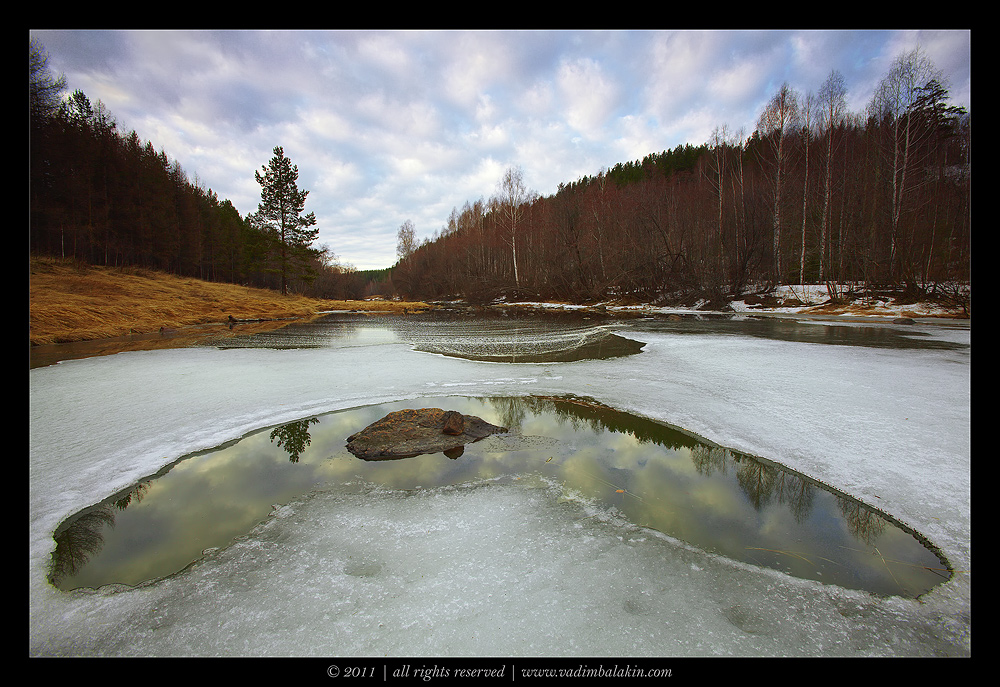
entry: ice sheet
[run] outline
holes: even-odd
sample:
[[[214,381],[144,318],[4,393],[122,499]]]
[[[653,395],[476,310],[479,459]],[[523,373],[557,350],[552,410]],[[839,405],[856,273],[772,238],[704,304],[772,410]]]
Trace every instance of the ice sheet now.
[[[476,362],[421,353],[402,343],[289,350],[203,348],[129,353],[63,363],[30,371],[29,653],[37,655],[965,655],[971,653],[970,352],[828,346],[728,336],[676,335],[632,329],[621,333],[647,343],[641,354],[613,360],[513,365]],[[408,493],[324,492],[284,506],[255,532],[182,574],[136,591],[91,594],[59,592],[44,581],[54,530],[63,518],[130,485],[186,453],[232,440],[251,430],[320,412],[420,396],[562,394],[590,396],[615,407],[674,424],[735,449],[774,459],[881,508],[928,536],[962,572],[919,602],[878,598],[730,562],[602,515],[580,520],[588,504],[556,502],[543,484],[533,489],[484,485]]]

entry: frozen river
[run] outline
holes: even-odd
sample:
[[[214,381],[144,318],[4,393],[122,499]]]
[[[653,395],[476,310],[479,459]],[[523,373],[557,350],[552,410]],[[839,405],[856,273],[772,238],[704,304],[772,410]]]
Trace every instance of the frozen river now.
[[[615,324],[594,320],[395,318],[343,314],[315,323],[198,347],[127,353],[68,361],[29,371],[29,654],[50,656],[971,656],[971,331],[967,323],[901,325],[784,318],[641,320]],[[454,484],[399,488],[362,482],[323,484],[276,506],[261,524],[178,574],[135,588],[63,592],[47,582],[55,529],[68,517],[132,486],[189,453],[210,449],[262,428],[340,410],[445,397],[499,398],[567,395],[587,397],[617,409],[684,429],[717,444],[783,464],[886,512],[938,545],[957,572],[918,600],[871,594],[748,564],[636,525],[615,510],[537,480],[472,479]]]

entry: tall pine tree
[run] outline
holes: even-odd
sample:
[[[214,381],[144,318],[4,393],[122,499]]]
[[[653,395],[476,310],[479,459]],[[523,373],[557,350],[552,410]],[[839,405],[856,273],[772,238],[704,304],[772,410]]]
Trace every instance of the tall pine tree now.
[[[318,229],[311,228],[317,223],[313,212],[302,215],[308,191],[297,189],[298,169],[284,154],[281,146],[273,148],[274,155],[268,165],[255,173],[256,181],[262,186],[261,199],[257,212],[247,218],[255,226],[273,239],[278,257],[282,294],[286,294],[288,278],[299,274],[298,269],[306,266],[308,258],[317,252],[309,246],[318,236]]]

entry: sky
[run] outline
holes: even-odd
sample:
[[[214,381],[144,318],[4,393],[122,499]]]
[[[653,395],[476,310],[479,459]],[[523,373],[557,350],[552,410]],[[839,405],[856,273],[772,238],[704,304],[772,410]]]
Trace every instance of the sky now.
[[[817,92],[834,69],[845,78],[849,110],[860,113],[897,56],[919,47],[941,73],[953,103],[971,109],[971,34],[970,30],[628,31],[306,31],[68,30],[30,30],[47,52],[52,73],[66,77],[67,93],[81,89],[92,102],[101,101],[124,132],[133,131],[181,165],[190,180],[232,202],[243,217],[257,210],[261,189],[254,174],[268,164],[277,145],[299,170],[298,189],[309,191],[304,211],[315,213],[320,236],[313,246],[326,246],[343,263],[359,269],[381,269],[396,263],[396,231],[408,219],[420,241],[445,227],[452,210],[493,195],[505,169],[521,166],[526,188],[545,197],[583,176],[680,145],[706,143],[716,127],[751,134],[764,106],[785,81],[802,95]]]

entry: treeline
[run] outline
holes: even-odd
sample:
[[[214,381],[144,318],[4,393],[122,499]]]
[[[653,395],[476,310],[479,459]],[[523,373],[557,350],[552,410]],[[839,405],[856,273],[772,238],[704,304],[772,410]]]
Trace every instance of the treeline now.
[[[377,294],[429,299],[455,297],[484,302],[498,297],[590,301],[619,298],[656,302],[727,298],[785,283],[849,283],[933,293],[970,280],[971,117],[967,111],[947,105],[948,94],[933,66],[918,50],[899,56],[863,113],[848,112],[842,78],[834,71],[816,93],[800,94],[785,85],[771,98],[751,133],[718,127],[706,144],[682,145],[561,185],[554,195],[543,197],[525,188],[521,168],[509,168],[491,198],[466,202],[432,238],[418,245],[410,221],[400,227],[397,264],[389,271],[361,272],[340,263],[328,249],[311,250],[305,268],[290,276],[289,290],[321,298],[359,298]],[[32,41],[29,51],[30,252],[105,265],[134,265],[204,279],[280,289],[280,240],[186,174],[178,163],[131,132],[122,132],[109,111],[78,90],[64,99],[65,82],[49,74],[43,49]]]
[[[785,84],[767,104],[751,134],[718,127],[706,144],[681,146],[562,185],[553,196],[541,197],[524,188],[520,168],[508,170],[491,199],[466,202],[431,239],[418,246],[401,230],[400,261],[392,273],[395,288],[416,298],[464,297],[481,301],[500,297],[586,301],[621,298],[658,302],[726,298],[783,284],[843,283],[931,294],[970,280],[971,119],[968,111],[947,105],[948,94],[933,66],[918,49],[898,57],[864,112],[848,113],[842,77],[834,70],[816,93],[799,94]]]
[[[247,221],[228,200],[220,200],[215,192],[190,179],[179,163],[137,136],[135,131],[124,132],[101,102],[94,103],[79,89],[64,99],[65,80],[51,76],[43,48],[32,40],[29,48],[29,249],[32,254],[55,256],[108,266],[138,266],[206,280],[230,282],[276,289],[281,288],[279,238]],[[326,249],[311,250],[306,267],[289,282],[290,290],[321,298],[360,298],[381,287],[378,282],[342,264]]]

